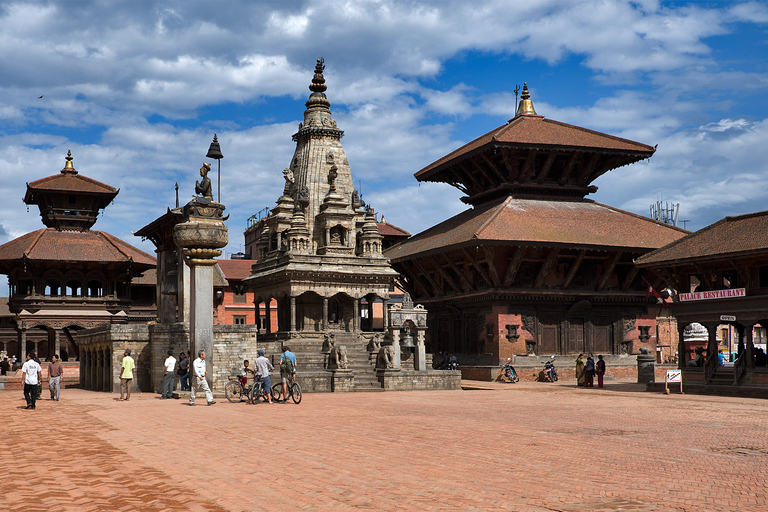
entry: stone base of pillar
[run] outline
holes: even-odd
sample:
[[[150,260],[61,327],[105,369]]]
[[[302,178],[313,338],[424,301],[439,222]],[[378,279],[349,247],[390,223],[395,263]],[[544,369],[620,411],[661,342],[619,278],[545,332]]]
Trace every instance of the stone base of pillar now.
[[[350,369],[338,369],[333,371],[332,386],[332,392],[350,392],[354,390],[354,375]]]
[[[426,371],[426,359],[425,346],[422,344],[416,346],[414,356],[414,369],[417,371]]]
[[[641,384],[646,384],[655,382],[655,365],[656,357],[652,354],[639,354],[637,357],[637,382]]]

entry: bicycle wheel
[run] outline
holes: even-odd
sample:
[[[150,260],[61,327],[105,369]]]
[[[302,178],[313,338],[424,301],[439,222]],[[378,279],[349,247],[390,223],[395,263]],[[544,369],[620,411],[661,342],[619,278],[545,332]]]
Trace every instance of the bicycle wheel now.
[[[262,386],[263,386],[261,382],[256,382],[252,387],[251,392],[251,396],[250,396],[252,404],[257,404],[259,400],[259,399],[262,395]]]
[[[282,383],[276,383],[271,387],[272,397],[273,401],[277,401],[281,400],[282,396]]]
[[[232,403],[239,403],[242,399],[243,389],[241,383],[237,380],[230,380],[225,386],[225,395],[228,401]]]
[[[293,401],[295,404],[299,404],[301,401],[302,397],[302,393],[300,385],[296,382],[295,382],[291,384],[291,397]]]

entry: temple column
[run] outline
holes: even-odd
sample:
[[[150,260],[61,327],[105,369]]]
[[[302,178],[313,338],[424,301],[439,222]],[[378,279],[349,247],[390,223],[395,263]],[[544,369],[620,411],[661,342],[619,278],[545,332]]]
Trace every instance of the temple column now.
[[[290,300],[290,331],[295,333],[296,329],[296,297],[291,295]]]
[[[686,367],[688,360],[688,354],[686,351],[684,340],[684,332],[685,326],[678,325],[678,369],[683,369]]]
[[[352,331],[356,333],[359,332],[359,325],[360,321],[359,314],[359,303],[360,299],[355,298],[353,301],[353,320]]]
[[[35,355],[39,358],[40,357],[39,352],[39,341],[35,341],[34,344],[34,351]]]
[[[389,299],[385,298],[382,300],[383,322],[383,329],[385,333],[388,329],[389,325],[388,310],[388,300]]]
[[[329,304],[329,300],[326,296],[323,299],[323,307],[322,328],[324,332],[328,329],[328,318]]]
[[[60,337],[58,329],[54,329],[54,354],[58,355],[60,358]]]

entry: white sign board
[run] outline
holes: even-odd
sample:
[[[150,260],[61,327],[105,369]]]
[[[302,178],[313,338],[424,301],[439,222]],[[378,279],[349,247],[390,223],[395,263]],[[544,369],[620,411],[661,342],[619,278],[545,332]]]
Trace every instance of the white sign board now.
[[[678,297],[680,301],[690,301],[699,300],[720,299],[740,297],[745,297],[745,288],[738,288],[736,289],[729,289],[708,291],[688,293],[680,293]]]
[[[667,370],[666,373],[666,381],[669,382],[681,382],[682,373],[679,369],[677,370]]]
[[[736,317],[731,315],[721,315],[720,318],[721,321],[731,322],[735,322],[736,321]]]

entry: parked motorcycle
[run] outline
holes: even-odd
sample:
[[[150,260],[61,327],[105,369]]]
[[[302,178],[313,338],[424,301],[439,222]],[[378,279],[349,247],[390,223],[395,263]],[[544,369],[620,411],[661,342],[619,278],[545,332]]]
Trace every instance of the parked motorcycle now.
[[[544,366],[544,374],[546,378],[549,382],[557,382],[558,378],[557,372],[555,368],[554,363],[555,356],[553,354]]]
[[[511,358],[508,358],[506,362],[501,365],[502,371],[502,375],[506,377],[510,382],[515,383],[519,381],[518,375],[511,363]]]

